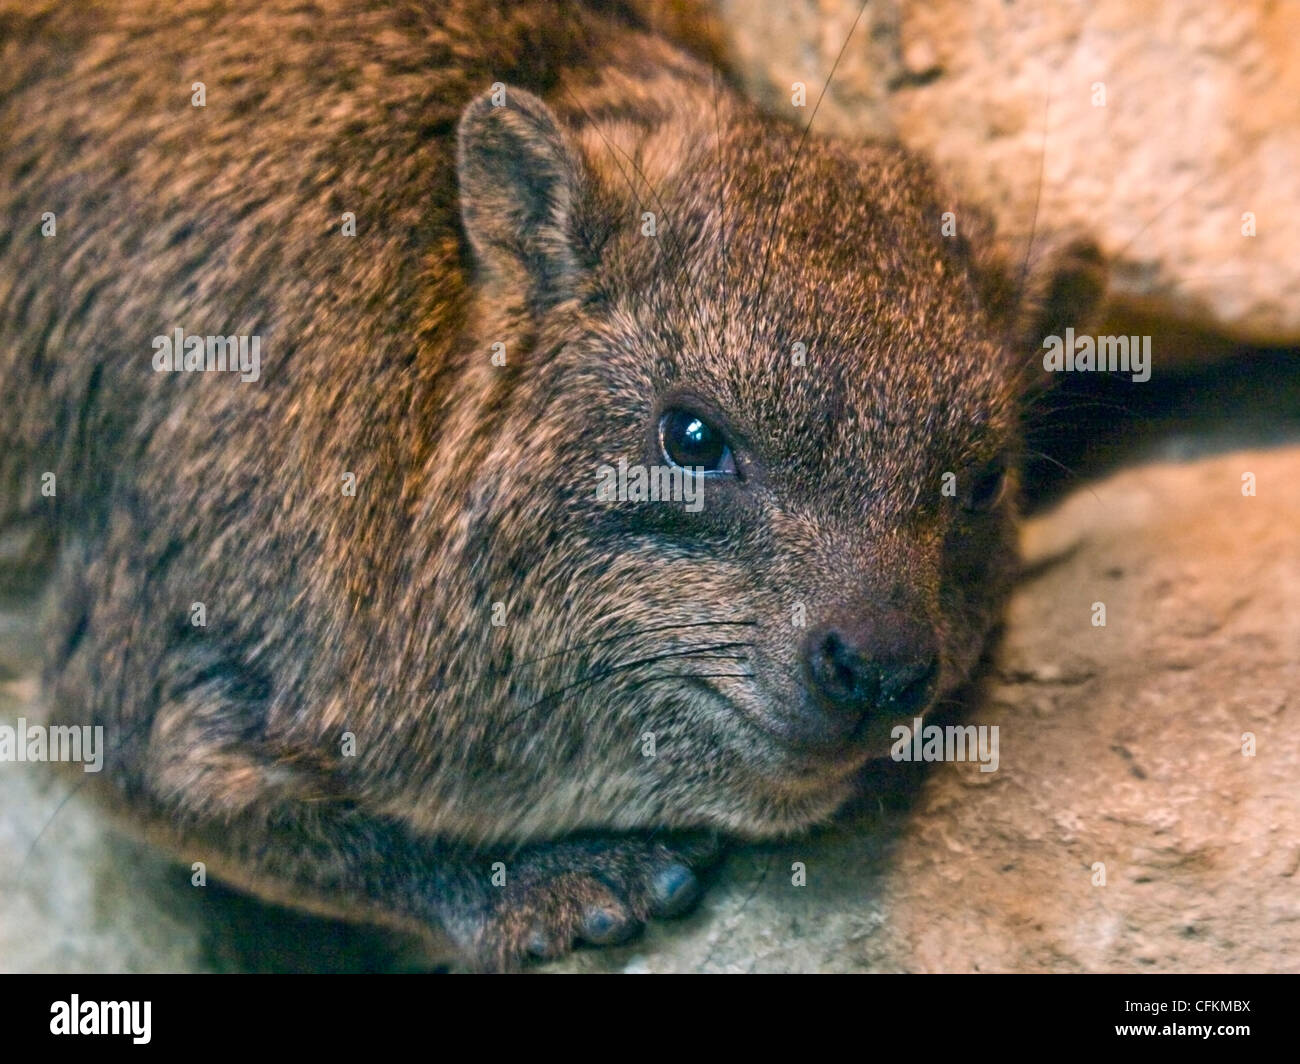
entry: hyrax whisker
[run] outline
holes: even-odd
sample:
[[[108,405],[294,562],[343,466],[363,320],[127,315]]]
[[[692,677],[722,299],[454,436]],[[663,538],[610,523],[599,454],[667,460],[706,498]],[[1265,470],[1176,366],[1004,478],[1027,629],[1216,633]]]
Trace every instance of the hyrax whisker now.
[[[673,673],[653,676],[636,681],[627,686],[626,691],[630,692],[655,683],[670,681],[720,679],[734,679],[753,680],[757,677],[752,673]]]
[[[754,626],[758,623],[754,620],[725,620],[684,623],[673,623],[641,628],[581,643],[544,655],[528,659],[514,664],[509,668],[490,671],[491,675],[508,675],[513,668],[523,667],[610,643],[634,640],[643,636],[661,632],[691,629],[703,627],[712,628],[727,626]]]
[[[1052,456],[1040,450],[1030,448],[1026,448],[1024,453],[1028,456],[1037,457],[1042,459],[1052,464],[1063,471],[1073,479],[1078,480],[1079,476],[1076,472],[1067,465],[1061,462]]]
[[[1024,297],[1025,288],[1028,278],[1033,245],[1037,227],[1037,221],[1041,200],[1045,168],[1045,159],[1049,125],[1051,94],[1049,89],[1044,101],[1043,122],[1035,196],[1030,229],[1020,268],[1017,274],[1014,300],[1018,305]],[[1015,323],[1009,320],[1009,328]]]
[[[608,666],[589,674],[544,695],[504,721],[506,727],[526,717],[540,707],[571,691],[584,689],[611,677],[625,673],[634,669],[646,667],[665,660],[715,655],[720,651],[731,649],[748,649],[754,647],[752,643],[733,641],[680,650],[671,651]],[[716,657],[702,657],[702,660],[744,660],[740,655],[720,655]]]
[[[550,701],[575,687],[598,681],[607,677],[636,668],[652,665],[665,660],[696,657],[734,648],[750,649],[755,644],[734,641],[707,645],[683,650],[670,651],[609,666],[561,688],[542,697],[530,705],[528,709],[534,709]]]

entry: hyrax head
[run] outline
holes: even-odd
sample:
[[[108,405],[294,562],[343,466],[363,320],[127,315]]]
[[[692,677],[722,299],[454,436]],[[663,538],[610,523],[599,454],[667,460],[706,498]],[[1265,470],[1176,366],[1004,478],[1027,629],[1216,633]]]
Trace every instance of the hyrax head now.
[[[496,707],[461,752],[468,786],[493,796],[504,833],[562,828],[708,825],[752,834],[786,830],[825,815],[843,799],[853,769],[888,750],[890,729],[919,715],[969,675],[999,610],[1014,563],[1016,432],[1028,351],[1013,349],[1003,284],[977,264],[925,167],[898,147],[815,139],[731,104],[652,120],[563,123],[537,98],[510,88],[502,107],[486,96],[468,107],[459,130],[459,178],[464,228],[475,257],[477,297],[471,344],[484,364],[495,341],[505,342],[505,363],[477,371],[477,437],[490,437],[473,460],[473,534],[464,538],[476,595],[502,598],[507,620],[489,635],[499,669],[481,691]],[[1042,310],[1069,314],[1069,297],[1091,286],[1054,283]]]

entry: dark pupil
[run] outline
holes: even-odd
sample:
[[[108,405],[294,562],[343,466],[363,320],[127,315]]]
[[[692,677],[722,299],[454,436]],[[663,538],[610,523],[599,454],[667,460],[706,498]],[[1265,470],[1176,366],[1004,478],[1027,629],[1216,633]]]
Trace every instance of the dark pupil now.
[[[675,411],[669,414],[664,427],[664,442],[669,457],[680,466],[716,469],[723,457],[724,444],[719,433],[696,415],[683,411]]]
[[[995,501],[1000,491],[1004,473],[1001,468],[994,468],[981,474],[974,487],[971,497],[971,505],[977,509],[989,506]]]

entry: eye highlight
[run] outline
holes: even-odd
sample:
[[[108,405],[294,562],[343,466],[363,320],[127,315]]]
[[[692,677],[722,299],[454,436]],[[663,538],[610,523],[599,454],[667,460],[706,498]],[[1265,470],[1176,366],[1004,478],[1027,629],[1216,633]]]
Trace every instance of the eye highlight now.
[[[1002,499],[1006,491],[1009,476],[1003,459],[996,459],[973,473],[969,486],[962,499],[962,504],[965,509],[972,512],[985,512],[994,508]]]
[[[659,425],[659,441],[662,455],[670,464],[692,470],[701,470],[706,473],[735,475],[737,471],[734,456],[722,432],[699,414],[682,408],[673,408],[663,413]]]

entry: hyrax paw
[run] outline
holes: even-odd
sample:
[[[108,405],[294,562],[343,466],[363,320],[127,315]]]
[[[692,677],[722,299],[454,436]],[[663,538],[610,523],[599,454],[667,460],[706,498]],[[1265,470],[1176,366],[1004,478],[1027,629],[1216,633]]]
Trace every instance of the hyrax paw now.
[[[696,903],[702,891],[697,874],[718,854],[714,839],[675,841],[576,839],[525,849],[496,871],[504,881],[493,891],[474,946],[479,965],[491,969],[510,969],[529,959],[555,959],[581,944],[596,946],[618,945],[638,935],[647,919],[681,916]]]

